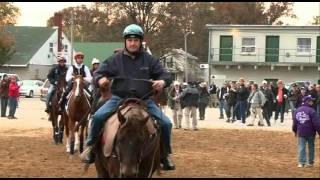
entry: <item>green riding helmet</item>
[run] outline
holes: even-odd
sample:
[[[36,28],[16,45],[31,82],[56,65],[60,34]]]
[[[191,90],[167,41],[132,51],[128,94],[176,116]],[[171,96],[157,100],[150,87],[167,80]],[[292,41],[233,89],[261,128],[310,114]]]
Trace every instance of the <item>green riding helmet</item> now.
[[[139,26],[135,24],[132,24],[128,26],[124,29],[123,34],[123,38],[125,38],[125,39],[130,37],[143,39],[144,38],[144,34],[143,29]]]

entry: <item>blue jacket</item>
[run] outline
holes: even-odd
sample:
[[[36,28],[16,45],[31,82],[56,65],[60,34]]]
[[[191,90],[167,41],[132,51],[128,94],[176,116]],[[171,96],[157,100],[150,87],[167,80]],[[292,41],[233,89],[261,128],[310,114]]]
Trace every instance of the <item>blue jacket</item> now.
[[[120,78],[143,79],[150,80],[148,79],[159,80],[165,80],[165,87],[167,87],[171,84],[172,80],[171,76],[162,66],[158,59],[152,56],[148,52],[140,51],[134,59],[127,55],[123,52],[115,54],[107,59],[102,63],[94,74],[96,82],[97,82],[103,77],[111,78],[115,77]],[[117,95],[116,91],[123,92],[128,89],[120,89],[118,87],[123,88],[125,87],[128,88],[125,84],[118,84],[117,87],[113,87],[113,83],[111,88],[113,94]],[[135,91],[141,92],[145,91],[146,87],[139,86]],[[127,81],[122,81],[124,83]]]
[[[317,131],[320,136],[320,119],[318,115],[314,109],[307,104],[304,104],[296,110],[293,115],[293,122],[292,129],[294,133],[297,133],[299,137],[306,137],[315,136]]]

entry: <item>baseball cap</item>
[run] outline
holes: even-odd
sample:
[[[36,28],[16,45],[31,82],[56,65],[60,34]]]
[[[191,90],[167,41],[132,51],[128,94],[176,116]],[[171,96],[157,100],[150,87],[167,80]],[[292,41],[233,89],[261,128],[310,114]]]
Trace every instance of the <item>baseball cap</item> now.
[[[313,96],[309,95],[304,97],[303,98],[303,102],[305,103],[312,100],[314,100],[316,99],[311,97]]]

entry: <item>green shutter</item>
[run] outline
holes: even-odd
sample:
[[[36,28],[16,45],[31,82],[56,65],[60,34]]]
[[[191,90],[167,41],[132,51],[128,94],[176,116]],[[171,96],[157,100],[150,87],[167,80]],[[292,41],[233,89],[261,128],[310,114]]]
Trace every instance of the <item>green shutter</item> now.
[[[219,59],[221,61],[232,61],[233,44],[233,37],[231,36],[220,36],[220,47],[219,56],[220,54]]]
[[[320,63],[320,36],[318,36],[317,39],[317,44],[316,57],[316,62],[319,63]]]
[[[279,60],[279,36],[266,36],[266,47],[265,58],[265,62],[278,62]]]

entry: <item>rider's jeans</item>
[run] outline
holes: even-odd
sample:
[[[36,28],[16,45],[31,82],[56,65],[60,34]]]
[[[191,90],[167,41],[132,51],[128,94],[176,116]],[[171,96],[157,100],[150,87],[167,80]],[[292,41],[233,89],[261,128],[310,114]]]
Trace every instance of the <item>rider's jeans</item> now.
[[[55,85],[51,84],[50,84],[48,89],[47,98],[46,104],[47,106],[48,107],[50,99],[51,99],[52,94],[55,89]]]
[[[92,118],[91,127],[88,136],[87,141],[87,145],[93,145],[94,141],[103,127],[104,122],[106,119],[113,111],[117,106],[118,106],[119,102],[123,99],[118,96],[113,95],[103,106],[99,108],[93,116]],[[167,153],[171,153],[171,147],[170,143],[171,137],[171,132],[172,124],[170,120],[156,105],[151,99],[146,100],[148,110],[152,116],[153,115],[157,121],[158,119],[161,126],[162,133],[162,136],[166,150]]]

